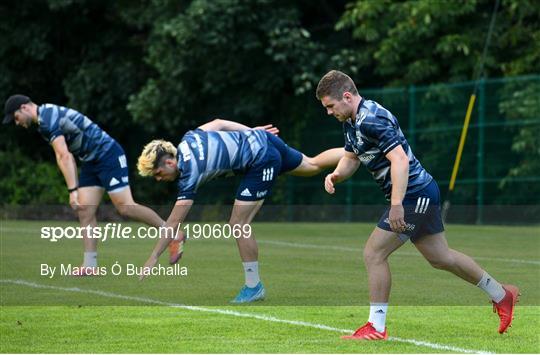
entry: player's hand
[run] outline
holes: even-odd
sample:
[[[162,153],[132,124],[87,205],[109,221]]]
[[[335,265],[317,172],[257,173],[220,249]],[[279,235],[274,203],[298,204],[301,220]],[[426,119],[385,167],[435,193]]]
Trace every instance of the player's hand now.
[[[330,194],[334,194],[335,192],[335,187],[334,185],[336,184],[339,177],[339,173],[333,172],[335,173],[328,174],[325,179],[325,190]]]
[[[404,218],[404,209],[402,204],[398,204],[400,205],[392,205],[389,212],[389,223],[392,230],[393,231],[397,233],[401,233],[405,231],[406,225]]]
[[[69,195],[69,202],[72,209],[76,211],[80,209],[80,205],[78,199],[78,191],[76,190],[74,191],[72,191]]]
[[[255,130],[264,130],[272,134],[277,136],[279,132],[279,129],[271,124],[267,124],[269,125],[258,126],[253,128]]]
[[[143,271],[139,276],[139,280],[142,281],[147,275],[145,275],[145,271],[149,270],[157,264],[158,260],[157,256],[151,255],[144,265],[143,267]]]

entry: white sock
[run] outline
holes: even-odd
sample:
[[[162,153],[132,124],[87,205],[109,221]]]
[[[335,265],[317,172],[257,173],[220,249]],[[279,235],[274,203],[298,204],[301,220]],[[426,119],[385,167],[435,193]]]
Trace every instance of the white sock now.
[[[477,286],[487,293],[493,301],[497,303],[501,301],[505,296],[506,292],[500,283],[499,283],[486,272],[484,271],[482,277],[478,283]]]
[[[97,252],[84,252],[84,257],[83,266],[86,267],[97,267]]]
[[[388,307],[388,303],[370,303],[370,309],[369,322],[372,323],[374,328],[379,332],[383,332],[385,329],[385,324],[387,311]]]
[[[253,261],[255,262],[243,262],[243,264],[245,275],[245,285],[251,288],[255,287],[260,281],[260,279],[258,269],[258,261]]]

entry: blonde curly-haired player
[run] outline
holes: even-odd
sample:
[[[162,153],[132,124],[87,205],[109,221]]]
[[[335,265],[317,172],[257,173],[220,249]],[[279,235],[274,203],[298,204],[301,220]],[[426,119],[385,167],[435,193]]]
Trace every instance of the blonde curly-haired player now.
[[[286,173],[298,176],[312,176],[327,168],[335,167],[344,152],[343,148],[331,149],[311,158],[288,146],[277,136],[278,130],[270,125],[252,129],[239,123],[220,119],[216,119],[186,133],[177,147],[168,141],[154,140],[146,145],[138,161],[138,169],[141,176],[153,176],[157,181],[177,181],[178,187],[177,201],[167,221],[167,226],[175,230],[179,223],[183,222],[192,205],[198,188],[205,183],[217,177],[236,174],[244,176],[238,187],[229,225],[249,225],[270,193],[278,175]],[[266,290],[260,280],[258,269],[258,247],[253,235],[236,238],[245,273],[245,284],[232,302],[237,303],[251,302],[264,299]],[[157,262],[158,258],[165,249],[170,240],[161,237],[144,267],[153,267]]]

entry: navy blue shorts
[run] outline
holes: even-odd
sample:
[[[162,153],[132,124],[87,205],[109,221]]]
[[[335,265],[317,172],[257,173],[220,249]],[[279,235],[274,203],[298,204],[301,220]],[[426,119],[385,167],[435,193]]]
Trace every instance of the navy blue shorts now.
[[[292,170],[299,166],[302,161],[303,157],[302,153],[290,147],[286,144],[277,136],[267,133],[268,139],[268,147],[265,155],[246,171],[242,180],[237,190],[236,199],[243,201],[255,201],[263,199],[270,195],[273,186],[278,175]]]
[[[403,205],[405,214],[404,218],[407,225],[407,230],[398,236],[403,241],[410,239],[413,243],[419,238],[423,236],[443,232],[444,228],[441,215],[441,205],[439,188],[435,180],[432,180],[425,188],[413,194],[406,195],[403,201]],[[389,206],[376,225],[380,228],[391,232],[390,225],[388,219],[390,208]]]
[[[86,162],[82,163],[79,178],[79,187],[84,187],[97,186],[105,188],[109,192],[115,192],[129,185],[127,161],[125,154],[121,146],[116,142],[107,152],[104,156],[94,161]]]

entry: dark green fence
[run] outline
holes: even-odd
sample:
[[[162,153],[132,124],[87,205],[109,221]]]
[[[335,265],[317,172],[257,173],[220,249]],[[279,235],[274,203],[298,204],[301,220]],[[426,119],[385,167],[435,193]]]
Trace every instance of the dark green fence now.
[[[483,223],[540,223],[540,75],[483,80],[480,84],[455,189],[451,199],[453,207],[450,211],[448,222]],[[385,89],[360,89],[361,95],[368,99],[376,100],[396,116],[415,154],[423,165],[438,181],[444,199],[446,195],[468,101],[474,85],[473,81],[460,83]],[[373,221],[379,216],[387,202],[370,175],[362,168],[349,180],[337,187],[336,195],[328,195],[323,188],[324,174],[310,178],[284,176],[279,178],[272,195],[256,220],[285,221],[305,220],[316,221]],[[303,128],[280,127],[282,137],[290,144],[308,155],[315,155],[328,148],[343,146],[342,125],[333,117],[327,116],[320,103],[313,97],[313,105],[320,105],[320,114],[301,121]],[[200,189],[196,203],[200,212],[189,214],[205,220],[218,220],[227,218],[240,177],[213,181]],[[167,192],[163,192],[163,214],[167,214],[175,195],[175,187],[169,183]],[[28,218],[27,214],[10,210],[15,218]],[[137,192],[144,187],[141,180],[133,191]]]
[[[540,75],[497,79],[480,81],[476,104],[471,119],[467,139],[452,201],[466,218],[457,218],[461,221],[483,223],[485,208],[504,207],[534,211],[540,204]],[[378,102],[391,111],[397,118],[415,154],[424,166],[437,180],[445,199],[467,106],[475,82],[458,83],[385,89],[360,89],[361,96]],[[313,178],[281,177],[275,189],[270,203],[288,205],[330,205],[344,207],[345,219],[350,221],[358,214],[355,209],[365,205],[381,205],[386,203],[383,196],[369,174],[361,167],[354,177],[338,187],[336,195],[331,196],[325,193],[323,187],[324,174]],[[325,116],[322,106],[320,117],[313,117],[296,144],[306,154],[314,155],[326,148],[343,145],[341,125],[331,116]],[[234,189],[234,182],[221,181],[203,193],[203,200],[210,204],[225,186]],[[284,137],[287,133],[287,127],[281,127]]]

